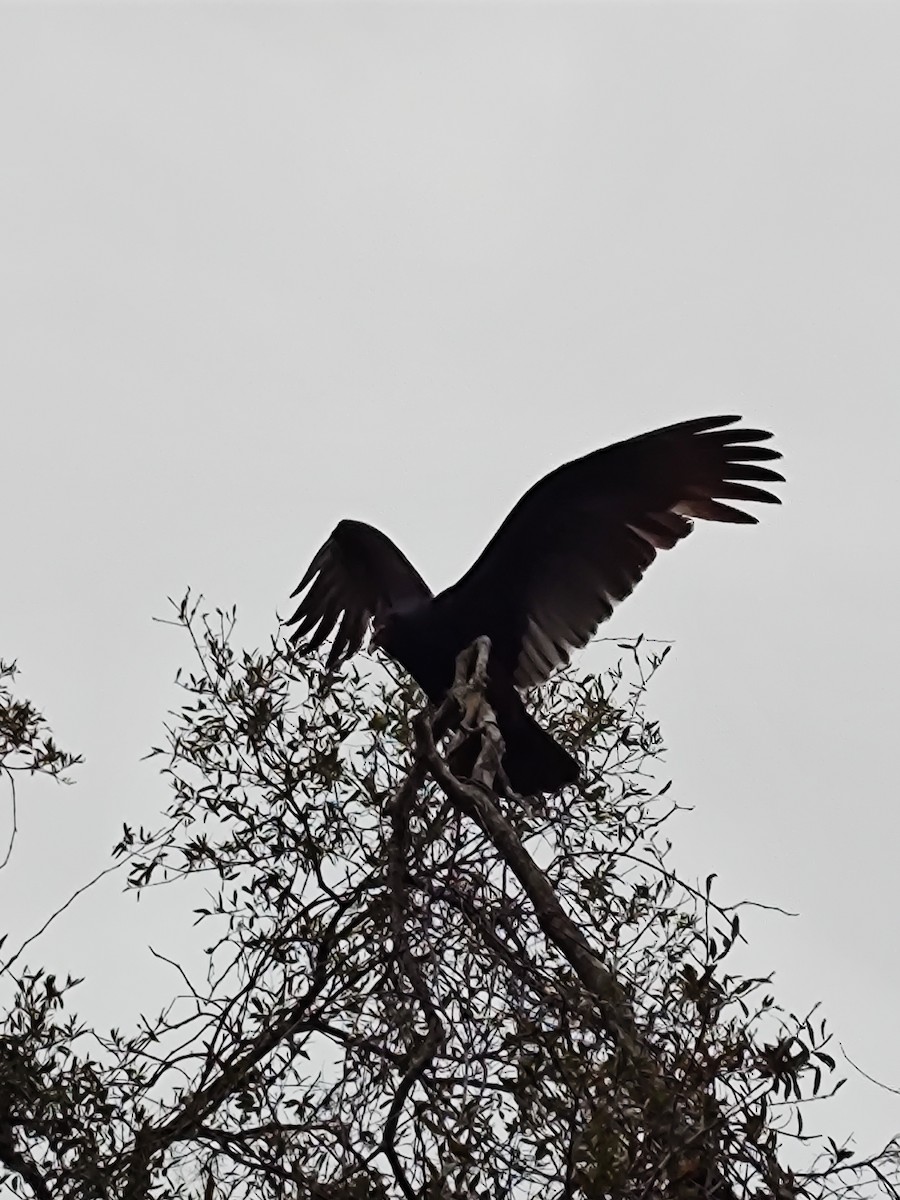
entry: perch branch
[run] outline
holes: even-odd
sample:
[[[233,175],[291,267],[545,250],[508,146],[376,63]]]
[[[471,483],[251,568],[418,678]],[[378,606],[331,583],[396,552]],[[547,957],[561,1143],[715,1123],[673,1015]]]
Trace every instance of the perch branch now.
[[[664,1163],[672,1163],[671,1144],[674,1133],[683,1151],[692,1145],[700,1153],[713,1128],[704,1124],[695,1124],[679,1111],[683,1098],[677,1085],[668,1079],[639,1026],[626,990],[563,908],[557,894],[495,802],[494,795],[485,782],[458,780],[436,747],[433,724],[425,710],[413,719],[417,756],[415,771],[423,762],[450,802],[462,813],[477,821],[526,893],[542,932],[566,959],[597,1006],[617,1053],[631,1097],[645,1112],[652,1108],[659,1110],[659,1134],[653,1137]],[[490,646],[488,639],[481,638],[458,657],[455,684],[445,704],[459,704],[466,716],[475,717],[481,730],[496,729],[496,720],[484,695],[487,680],[486,667]],[[707,1196],[717,1191],[724,1200],[733,1200],[714,1165],[702,1170]],[[466,690],[479,693],[477,702],[466,695]],[[677,1179],[680,1173],[677,1167],[670,1175]],[[474,652],[474,669],[467,671]]]

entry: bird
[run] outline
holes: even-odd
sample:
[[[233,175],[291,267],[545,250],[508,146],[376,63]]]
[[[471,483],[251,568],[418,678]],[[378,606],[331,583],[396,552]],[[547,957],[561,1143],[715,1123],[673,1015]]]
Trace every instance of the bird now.
[[[783,456],[765,443],[772,433],[740,425],[741,416],[721,415],[681,421],[596,450],[552,470],[522,495],[474,563],[457,582],[435,595],[398,546],[380,530],[360,520],[342,519],[315,555],[291,598],[302,597],[286,625],[296,627],[290,637],[298,653],[312,652],[334,634],[325,666],[332,670],[359,650],[371,625],[371,641],[413,677],[433,704],[440,704],[453,684],[457,656],[482,635],[490,638],[487,693],[504,742],[503,769],[511,789],[525,798],[555,793],[579,779],[579,763],[529,713],[524,698],[570,660],[637,585],[659,551],[670,550],[691,533],[696,520],[755,525],[758,518],[731,503],[781,503],[780,498],[759,484],[784,483],[784,476],[764,464]]]

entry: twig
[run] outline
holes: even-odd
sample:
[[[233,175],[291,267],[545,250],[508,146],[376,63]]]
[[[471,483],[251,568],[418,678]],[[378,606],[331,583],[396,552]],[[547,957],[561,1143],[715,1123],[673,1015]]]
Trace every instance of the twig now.
[[[0,865],[0,869],[4,868],[10,860],[12,853],[17,833],[17,800],[15,780],[13,774],[8,770],[4,770],[10,781],[11,793],[12,827],[6,853]]]
[[[839,1043],[841,1051],[848,1063],[860,1074],[870,1082],[882,1089],[894,1095],[900,1095],[900,1088],[894,1087],[883,1083],[869,1074],[858,1065],[847,1053],[843,1045]]]
[[[84,893],[94,886],[106,876],[121,869],[124,864],[135,855],[129,855],[118,862],[100,871],[86,883],[74,891],[67,900],[54,911],[34,933],[24,940],[14,954],[0,966],[0,973],[7,973],[28,946],[40,937],[55,920],[65,911]]]

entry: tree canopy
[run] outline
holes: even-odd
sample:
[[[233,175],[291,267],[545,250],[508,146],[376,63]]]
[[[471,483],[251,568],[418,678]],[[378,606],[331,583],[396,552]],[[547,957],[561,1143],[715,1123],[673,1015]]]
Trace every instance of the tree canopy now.
[[[781,1011],[768,978],[744,978],[733,965],[743,906],[718,904],[711,877],[699,888],[679,880],[672,866],[666,823],[676,805],[660,767],[661,733],[644,711],[645,693],[666,652],[648,642],[616,644],[602,674],[566,671],[543,690],[537,715],[583,765],[577,790],[524,804],[507,801],[490,787],[494,730],[479,675],[479,646],[463,659],[449,706],[464,700],[484,739],[473,779],[456,779],[434,735],[435,711],[409,679],[364,656],[335,674],[318,656],[299,661],[280,637],[259,652],[239,648],[233,611],[207,614],[188,597],[175,610],[192,659],[179,678],[182,699],[154,753],[171,792],[155,829],[125,826],[114,852],[129,893],[164,885],[183,892],[186,917],[207,935],[203,963],[172,960],[172,999],[162,1012],[104,1032],[76,1015],[77,980],[57,978],[33,941],[22,953],[5,945],[0,1025],[0,1161],[10,1193],[71,1200],[94,1198],[466,1198],[829,1197],[898,1195],[898,1144],[868,1156],[804,1129],[804,1107],[839,1087],[827,1030],[820,1018]],[[40,714],[4,690],[1,769],[77,770],[77,762],[48,749]]]

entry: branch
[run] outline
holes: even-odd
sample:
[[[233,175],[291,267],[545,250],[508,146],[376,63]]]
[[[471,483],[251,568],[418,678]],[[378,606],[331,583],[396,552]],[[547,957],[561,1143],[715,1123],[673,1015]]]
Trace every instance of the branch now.
[[[613,973],[607,968],[576,924],[564,911],[552,887],[482,785],[461,781],[454,776],[436,748],[428,715],[424,711],[416,716],[413,723],[418,749],[430,772],[456,808],[476,820],[488,835],[502,858],[519,881],[532,904],[540,926],[547,937],[569,961],[579,978],[603,1009],[609,1030],[632,1058],[639,1057],[643,1040],[638,1031],[627,995]]]
[[[133,1148],[111,1165],[110,1174],[124,1173],[127,1181],[126,1196],[144,1196],[141,1187],[147,1179],[151,1160],[172,1144],[192,1136],[246,1078],[255,1065],[272,1053],[280,1043],[303,1026],[310,1007],[328,982],[327,965],[328,956],[338,942],[346,938],[368,915],[363,912],[339,930],[338,922],[355,899],[355,894],[340,906],[330,922],[319,946],[311,982],[302,997],[295,1002],[280,1019],[257,1035],[246,1050],[234,1054],[220,1069],[209,1083],[186,1097],[174,1115],[157,1125],[146,1123],[136,1134]]]
[[[593,999],[616,1050],[630,1096],[649,1120],[650,1110],[655,1108],[660,1116],[649,1133],[659,1153],[657,1171],[670,1163],[675,1163],[674,1180],[684,1175],[673,1151],[673,1140],[681,1154],[686,1147],[695,1147],[698,1158],[705,1160],[694,1175],[709,1195],[723,1183],[718,1169],[708,1161],[702,1145],[713,1131],[709,1124],[693,1122],[679,1111],[684,1097],[675,1081],[666,1078],[665,1071],[638,1024],[628,993],[562,906],[555,891],[496,804],[493,792],[481,781],[466,782],[455,777],[437,748],[428,710],[418,713],[413,721],[417,757],[414,772],[423,763],[453,805],[480,825],[525,891],[544,935],[563,955]],[[496,719],[484,696],[490,641],[482,637],[458,657],[455,684],[436,719],[440,720],[447,704],[459,704],[466,716],[477,713],[493,750],[497,750]],[[475,663],[467,682],[460,681],[475,650]],[[726,1185],[718,1192],[725,1200],[732,1200]],[[478,702],[472,699],[472,692],[479,694]]]
[[[396,1150],[396,1132],[406,1099],[416,1082],[428,1068],[444,1041],[444,1029],[421,971],[411,951],[406,926],[408,894],[406,883],[406,863],[409,846],[409,818],[412,805],[426,774],[424,762],[417,762],[402,786],[385,808],[391,822],[391,833],[388,849],[388,880],[391,897],[391,925],[394,954],[425,1016],[428,1031],[411,1056],[406,1070],[396,1090],[386,1121],[380,1147],[388,1159],[398,1183],[408,1200],[416,1200],[416,1195]]]

